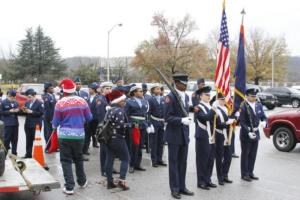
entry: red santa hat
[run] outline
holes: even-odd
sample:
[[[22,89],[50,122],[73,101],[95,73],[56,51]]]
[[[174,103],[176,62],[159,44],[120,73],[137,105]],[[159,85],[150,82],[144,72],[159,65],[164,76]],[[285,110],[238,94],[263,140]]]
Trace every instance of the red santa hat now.
[[[76,88],[75,83],[73,82],[74,81],[68,78],[66,78],[64,79],[60,82],[59,87],[62,87],[63,88],[63,92],[66,93],[74,93]]]
[[[123,93],[118,90],[113,90],[112,92],[107,95],[107,98],[110,100],[111,104],[115,104],[121,102],[121,101],[126,99],[126,97]]]

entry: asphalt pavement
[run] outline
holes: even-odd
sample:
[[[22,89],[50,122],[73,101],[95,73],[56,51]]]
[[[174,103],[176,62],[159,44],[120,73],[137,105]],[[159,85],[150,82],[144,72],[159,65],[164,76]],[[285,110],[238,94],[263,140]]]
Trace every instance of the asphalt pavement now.
[[[227,199],[234,200],[300,200],[300,175],[299,171],[300,161],[300,143],[292,152],[286,153],[280,152],[273,147],[272,139],[266,138],[261,130],[261,137],[255,169],[255,174],[260,178],[258,181],[246,182],[241,180],[240,175],[240,158],[233,158],[229,175],[234,182],[230,184],[206,191],[197,188],[196,181],[196,171],[194,133],[194,123],[190,127],[190,138],[187,174],[186,181],[187,188],[195,192],[194,197],[182,196],[182,199],[214,199],[223,200]],[[148,170],[144,172],[136,172],[133,174],[128,174],[127,180],[130,187],[130,191],[120,191],[119,189],[107,190],[104,185],[105,179],[100,176],[99,149],[91,148],[90,162],[85,162],[85,169],[89,183],[87,189],[80,189],[76,186],[74,196],[68,196],[62,193],[62,189],[53,190],[49,192],[43,192],[38,195],[34,195],[30,192],[12,193],[6,193],[0,194],[0,200],[23,200],[27,199],[46,200],[79,200],[106,200],[125,199],[123,200],[171,199],[168,180],[168,167],[152,168],[149,156],[145,152],[142,165]],[[52,154],[46,154],[46,162],[50,168],[50,172],[57,180],[58,178],[63,188],[63,176],[61,166],[59,160],[59,152]],[[19,141],[18,150],[19,157],[25,155],[25,148],[24,117],[20,117]],[[271,111],[266,110],[267,115],[274,114],[283,110],[293,109],[287,106],[283,108],[276,108]],[[240,154],[240,142],[239,144],[238,133],[235,141],[237,154]],[[215,167],[212,178],[213,182],[217,183]],[[167,162],[167,148],[165,147],[164,158]]]

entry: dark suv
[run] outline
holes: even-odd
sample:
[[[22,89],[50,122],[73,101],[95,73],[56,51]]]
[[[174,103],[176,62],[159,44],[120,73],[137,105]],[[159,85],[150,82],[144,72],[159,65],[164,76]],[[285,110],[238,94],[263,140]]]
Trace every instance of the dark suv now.
[[[250,88],[255,88],[259,90],[259,93],[257,95],[259,101],[270,110],[274,109],[277,105],[278,103],[277,97],[272,94],[268,92],[264,91],[263,91],[262,87],[261,87],[257,85],[248,84],[246,85],[247,89]]]
[[[285,105],[292,105],[292,107],[297,108],[300,106],[300,91],[292,88],[284,87],[276,87],[272,88],[269,88],[265,90],[265,91],[270,93],[277,97],[278,101],[278,106]]]

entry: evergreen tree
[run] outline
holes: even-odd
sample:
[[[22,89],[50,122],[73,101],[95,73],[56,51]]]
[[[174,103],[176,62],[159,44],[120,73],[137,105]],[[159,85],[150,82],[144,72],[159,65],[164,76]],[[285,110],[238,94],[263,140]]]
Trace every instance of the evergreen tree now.
[[[26,38],[20,41],[18,47],[19,45],[18,53],[14,67],[14,69],[18,72],[17,79],[22,79],[25,81],[36,81],[40,82],[46,80],[50,80],[57,79],[63,76],[67,67],[64,63],[59,53],[59,49],[55,48],[54,42],[50,37],[45,35],[41,26],[39,26],[34,34],[33,33],[31,28],[26,30]]]

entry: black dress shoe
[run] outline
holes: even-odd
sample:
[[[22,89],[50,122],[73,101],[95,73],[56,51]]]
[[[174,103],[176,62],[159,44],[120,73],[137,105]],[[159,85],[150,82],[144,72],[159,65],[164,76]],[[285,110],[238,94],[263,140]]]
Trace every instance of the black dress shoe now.
[[[153,167],[157,168],[158,166],[158,164],[153,163],[152,166]]]
[[[146,169],[145,169],[140,166],[133,168],[138,171],[146,171]]]
[[[180,190],[180,194],[186,195],[189,196],[193,196],[194,194],[194,193],[190,191],[186,188],[184,190]]]
[[[116,171],[118,170],[113,169],[113,174],[120,174],[120,172]]]
[[[159,166],[167,166],[167,164],[162,161],[157,163]]]
[[[254,175],[250,175],[249,177],[254,180],[259,180],[259,178],[258,177]]]
[[[207,185],[203,184],[201,184],[197,186],[199,187],[197,188],[200,188],[204,190],[210,190],[210,189]]]
[[[129,173],[134,173],[134,168],[132,167],[129,168]]]
[[[107,189],[112,189],[117,187],[117,185],[116,185],[112,182],[108,182],[107,185]]]
[[[181,197],[180,193],[176,192],[172,192],[171,194],[173,198],[177,199],[181,199]]]
[[[99,145],[93,145],[94,148],[99,148]]]
[[[224,182],[227,183],[233,183],[233,181],[229,179],[228,178],[227,176],[225,179],[224,177]]]
[[[243,176],[241,177],[244,181],[251,182],[252,181],[250,177],[248,176]]]
[[[217,185],[211,182],[206,185],[211,188],[216,188],[217,186]]]
[[[225,181],[218,181],[218,184],[222,186],[225,185],[224,182]]]
[[[89,158],[85,157],[83,157],[83,161],[89,161]]]
[[[239,158],[239,156],[235,154],[232,154],[232,158]]]

